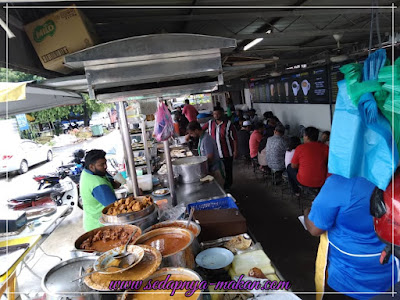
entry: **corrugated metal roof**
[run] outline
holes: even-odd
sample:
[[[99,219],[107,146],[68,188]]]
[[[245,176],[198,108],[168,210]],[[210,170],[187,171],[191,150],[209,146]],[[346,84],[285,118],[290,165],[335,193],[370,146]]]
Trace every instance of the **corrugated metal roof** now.
[[[231,37],[238,39],[238,47],[231,51],[224,50],[222,60],[232,62],[232,59],[227,60],[227,56],[240,56],[264,58],[268,58],[275,55],[281,58],[277,63],[277,67],[283,69],[296,58],[301,62],[310,61],[319,55],[335,55],[336,42],[331,35],[335,32],[346,29],[340,42],[342,52],[351,52],[367,47],[369,39],[369,33],[370,9],[333,8],[339,6],[371,6],[371,0],[252,0],[248,1],[238,0],[149,0],[133,1],[117,0],[115,1],[81,1],[74,3],[78,6],[91,7],[101,5],[107,8],[82,8],[83,12],[94,25],[101,42],[106,42],[134,36],[162,33],[194,33],[215,36]],[[15,23],[26,24],[57,10],[57,6],[67,6],[73,2],[54,2],[50,1],[40,2],[27,1],[10,4],[9,12]],[[380,10],[380,26],[382,30],[381,34],[383,41],[387,41],[385,34],[391,26],[391,10]],[[272,29],[272,34],[263,36],[265,40],[247,51],[242,51],[245,45],[257,37],[250,34],[265,33],[268,29]],[[289,6],[272,9],[262,8],[198,8],[205,5],[214,6],[267,6]],[[19,67],[19,51],[33,51],[33,48],[26,49],[16,49],[12,56],[13,65]],[[117,6],[147,5],[145,6],[166,5],[171,7],[162,9],[154,8],[110,7]],[[330,9],[298,8],[298,6],[334,6]],[[380,0],[380,6],[389,6],[394,1],[388,0]],[[396,28],[400,27],[400,18],[396,17]],[[31,8],[14,9],[22,4]],[[55,6],[50,8],[42,7],[33,7],[34,5]],[[35,73],[42,71],[35,66]],[[5,35],[0,30],[0,39]],[[29,69],[28,64],[24,61],[25,67]],[[230,71],[230,75],[234,76],[234,71]],[[238,76],[244,72],[237,71]],[[175,6],[188,6],[183,8]],[[394,4],[400,4],[398,0]]]

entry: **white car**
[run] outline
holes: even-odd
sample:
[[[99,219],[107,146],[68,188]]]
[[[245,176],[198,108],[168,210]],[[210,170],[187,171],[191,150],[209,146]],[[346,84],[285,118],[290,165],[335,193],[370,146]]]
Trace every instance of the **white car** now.
[[[94,112],[89,123],[90,126],[98,125],[102,125],[104,127],[108,129],[111,128],[111,121],[108,113],[106,112],[97,112],[99,113]]]
[[[30,167],[39,163],[46,161],[51,161],[53,158],[53,152],[51,147],[39,144],[29,140],[22,139],[14,142],[6,143],[2,143],[0,146],[0,173],[10,172],[17,171],[21,174],[26,173]]]

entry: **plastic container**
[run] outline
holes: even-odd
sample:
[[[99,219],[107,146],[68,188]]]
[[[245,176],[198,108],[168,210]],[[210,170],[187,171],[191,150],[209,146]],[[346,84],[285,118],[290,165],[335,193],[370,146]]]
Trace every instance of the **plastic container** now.
[[[139,188],[143,191],[150,191],[153,189],[153,185],[152,176],[153,175],[150,174],[146,175],[138,176],[137,179]]]
[[[92,136],[102,136],[104,134],[103,127],[102,125],[93,125],[92,127],[91,125]]]
[[[216,199],[198,202],[190,204],[187,206],[187,210],[189,213],[191,209],[193,206],[195,210],[201,210],[222,209],[228,209],[232,208],[234,209],[238,209],[238,208],[234,201],[231,197],[224,197],[222,198]]]

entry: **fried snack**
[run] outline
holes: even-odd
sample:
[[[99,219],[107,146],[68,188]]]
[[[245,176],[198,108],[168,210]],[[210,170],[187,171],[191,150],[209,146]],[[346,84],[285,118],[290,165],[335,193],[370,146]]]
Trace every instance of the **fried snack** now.
[[[258,268],[254,267],[255,268],[250,269],[248,275],[251,277],[257,278],[266,279],[266,277],[262,271]]]
[[[149,196],[144,197],[141,199],[134,199],[136,198],[132,196],[128,196],[130,197],[120,199],[115,202],[107,209],[106,214],[106,215],[110,215],[115,216],[119,214],[135,212],[142,210],[153,204],[153,199]]]
[[[252,241],[251,239],[246,239],[242,236],[244,235],[239,235],[226,242],[224,245],[227,249],[234,253],[235,253],[239,250],[244,250],[248,249],[251,245]]]

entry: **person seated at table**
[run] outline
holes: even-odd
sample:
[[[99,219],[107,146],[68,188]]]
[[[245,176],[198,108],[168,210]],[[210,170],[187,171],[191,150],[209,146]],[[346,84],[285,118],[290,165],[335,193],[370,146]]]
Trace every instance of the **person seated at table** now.
[[[285,153],[285,168],[287,168],[289,164],[290,164],[295,152],[295,150],[301,143],[301,142],[300,138],[296,136],[291,136],[293,137],[290,137],[287,149]]]
[[[252,127],[250,121],[244,121],[243,124],[242,128],[237,132],[238,144],[238,155],[239,157],[243,157],[247,159],[250,159],[250,147],[249,149],[250,132]]]
[[[258,115],[257,117],[256,110],[254,109],[250,109],[248,112],[249,120],[252,124],[254,126],[259,122]]]
[[[327,167],[329,147],[326,145],[318,142],[319,130],[314,127],[307,127],[304,132],[303,141],[304,139],[304,144],[298,146],[291,161],[291,164],[287,167],[288,179],[293,192],[297,196],[301,195],[299,185],[314,188],[318,188],[322,187],[325,181],[327,173]]]
[[[277,117],[273,116],[267,120],[267,124],[265,126],[265,135],[267,139],[272,136],[274,135],[275,128],[277,124],[280,124],[279,119]]]
[[[208,169],[209,173],[213,176],[217,183],[223,188],[225,181],[223,177],[224,171],[224,167],[222,161],[219,156],[218,149],[215,140],[207,132],[203,130],[200,124],[196,121],[189,123],[187,129],[188,135],[191,137],[199,140],[198,147],[198,154],[201,156],[206,156],[208,160]]]
[[[321,138],[320,142],[325,144],[329,146],[330,132],[331,131],[324,131],[321,136]]]
[[[266,113],[265,111],[263,115],[264,119],[263,123],[266,125],[267,125],[268,121],[273,118],[277,123],[281,123],[279,119],[274,115],[272,111],[267,111]]]
[[[263,136],[264,127],[263,123],[259,122],[255,124],[253,133],[251,134],[249,142],[250,154],[251,159],[257,159],[259,145],[261,140],[262,140]]]
[[[118,182],[114,181],[110,174],[107,173],[107,162],[105,158],[106,154],[103,150],[95,150],[88,151],[85,157],[85,167],[81,174],[79,186],[83,204],[83,225],[86,232],[103,226],[99,221],[100,216],[101,218],[103,208],[113,203],[117,200],[114,192],[114,188],[118,188],[122,185]]]
[[[276,177],[276,183],[280,183],[282,173],[285,168],[285,154],[287,146],[286,140],[284,138],[285,127],[281,124],[278,124],[275,128],[273,136],[267,139],[266,150],[266,158],[268,167],[275,173]]]

